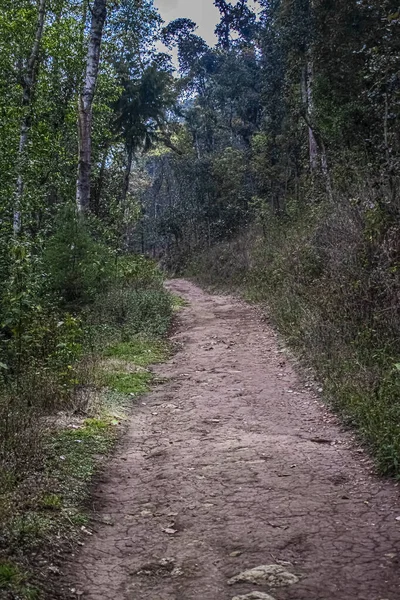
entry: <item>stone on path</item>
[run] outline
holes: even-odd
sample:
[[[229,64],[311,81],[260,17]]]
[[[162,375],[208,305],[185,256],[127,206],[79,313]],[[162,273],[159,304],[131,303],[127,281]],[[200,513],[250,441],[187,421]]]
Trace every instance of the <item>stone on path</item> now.
[[[246,595],[236,596],[231,600],[275,600],[273,597],[267,594],[260,592],[252,592]]]
[[[271,587],[283,587],[295,584],[299,581],[298,577],[289,572],[283,567],[280,565],[263,565],[261,566],[247,570],[237,575],[229,580],[227,584],[232,585],[236,583],[245,582],[251,583],[257,585],[267,585]]]

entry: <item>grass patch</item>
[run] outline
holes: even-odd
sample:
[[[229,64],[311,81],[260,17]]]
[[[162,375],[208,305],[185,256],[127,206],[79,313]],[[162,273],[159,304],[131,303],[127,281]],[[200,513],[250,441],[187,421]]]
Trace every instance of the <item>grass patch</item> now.
[[[40,502],[40,507],[46,510],[57,511],[61,510],[62,506],[62,499],[59,495],[50,493],[48,494],[44,494]]]
[[[110,358],[117,358],[125,361],[129,361],[138,366],[145,367],[152,364],[161,363],[167,360],[170,352],[168,343],[162,340],[142,337],[136,337],[128,342],[122,342],[112,345],[105,351],[104,356]]]
[[[9,561],[0,561],[0,592],[3,590],[12,594],[12,597],[22,600],[38,600],[40,596],[39,590],[31,586],[27,583],[29,575],[22,571],[19,566]]]
[[[57,568],[63,568],[58,559],[59,549],[67,541],[70,548],[78,539],[82,528],[90,528],[90,518],[86,508],[92,482],[102,463],[113,449],[132,406],[132,397],[148,392],[154,377],[145,367],[166,360],[170,353],[170,346],[164,338],[170,328],[173,311],[173,297],[162,288],[162,277],[154,264],[143,260],[137,265],[125,260],[120,263],[120,281],[102,294],[96,294],[95,303],[81,311],[81,321],[71,318],[70,336],[57,355],[57,364],[48,363],[48,373],[54,374],[56,366],[61,372],[63,396],[58,398],[58,388],[49,388],[49,409],[34,415],[19,412],[19,405],[13,407],[16,428],[9,437],[15,451],[12,456],[7,445],[0,446],[3,451],[0,462],[0,598],[6,589],[6,597],[24,600],[39,598],[39,591],[28,583],[32,581],[52,598],[52,585],[45,569],[36,574],[27,569],[33,556],[36,565],[39,555]],[[24,411],[28,400],[36,399],[36,390],[27,385],[27,396],[21,406]]]
[[[110,452],[117,436],[118,431],[117,427],[121,421],[112,414],[106,414],[100,418],[94,418],[86,419],[80,427],[62,430],[54,435],[49,441],[48,449],[49,457],[47,463],[48,472],[52,479],[58,484],[56,492],[47,495],[47,503],[60,509],[67,509],[79,505],[86,496],[87,485],[91,480],[98,466],[99,456],[105,456]],[[42,504],[42,508],[47,509],[49,507]]]
[[[185,299],[179,295],[173,294],[172,297],[172,306],[174,311],[176,312],[185,307],[189,306],[189,302]]]
[[[104,373],[103,380],[108,387],[122,394],[131,394],[138,395],[146,393],[150,390],[150,385],[153,379],[153,375],[147,371],[142,371],[133,373],[113,372]]]

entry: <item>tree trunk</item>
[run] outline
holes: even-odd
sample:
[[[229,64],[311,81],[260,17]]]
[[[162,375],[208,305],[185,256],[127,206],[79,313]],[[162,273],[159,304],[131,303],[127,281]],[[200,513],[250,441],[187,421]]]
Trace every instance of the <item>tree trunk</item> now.
[[[309,59],[303,69],[302,82],[302,92],[304,111],[307,115],[308,123],[313,121],[314,108],[312,84],[313,84],[313,62]],[[307,124],[308,128],[309,148],[309,159],[310,169],[312,173],[316,172],[318,165],[318,145],[312,127]]]
[[[122,201],[122,205],[125,209],[126,205],[126,201],[128,194],[129,190],[130,180],[132,170],[133,158],[133,149],[129,148],[131,149],[127,149],[127,160],[125,176],[124,181],[123,194]]]
[[[313,62],[311,56],[307,63],[306,72],[306,87],[307,109],[308,115],[311,122],[313,121],[314,111],[313,85],[314,71],[314,67]],[[309,129],[309,141],[310,163],[311,171],[315,172],[318,166],[318,147],[313,130],[310,126]]]
[[[18,157],[18,165],[17,186],[15,196],[13,216],[13,224],[14,234],[17,235],[21,232],[22,224],[22,216],[21,207],[24,190],[24,183],[23,172],[25,160],[25,152],[32,119],[31,110],[33,93],[35,85],[40,46],[43,35],[46,9],[46,0],[39,0],[38,11],[38,17],[34,43],[27,63],[25,72],[22,78],[22,87],[23,91],[22,104],[24,111],[24,116],[21,124]]]
[[[108,159],[111,142],[108,139],[105,146],[100,169],[99,176],[96,183],[94,197],[91,203],[91,209],[96,216],[99,216],[100,212],[100,203],[102,194],[105,175],[106,170],[107,160]]]
[[[95,0],[91,12],[92,16],[88,49],[86,61],[86,70],[83,88],[79,101],[79,117],[78,121],[79,143],[79,158],[76,197],[77,209],[78,213],[83,214],[87,212],[90,205],[90,201],[92,138],[92,108],[99,68],[101,45],[103,30],[107,14],[106,0]]]

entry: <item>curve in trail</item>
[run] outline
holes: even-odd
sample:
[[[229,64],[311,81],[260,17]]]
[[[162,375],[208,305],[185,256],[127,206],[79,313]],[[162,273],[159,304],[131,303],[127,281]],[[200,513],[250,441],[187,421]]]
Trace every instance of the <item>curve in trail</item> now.
[[[190,303],[180,314],[175,340],[181,344],[178,354],[156,372],[169,379],[135,406],[127,435],[94,494],[94,509],[112,521],[114,526],[100,525],[69,570],[70,588],[75,586],[79,597],[91,600],[209,600],[255,599],[298,600],[400,600],[400,529],[397,487],[392,483],[373,476],[371,465],[336,421],[299,379],[284,353],[280,352],[276,336],[249,305],[230,297],[209,295],[188,281],[175,280],[168,283],[170,290],[183,296]]]

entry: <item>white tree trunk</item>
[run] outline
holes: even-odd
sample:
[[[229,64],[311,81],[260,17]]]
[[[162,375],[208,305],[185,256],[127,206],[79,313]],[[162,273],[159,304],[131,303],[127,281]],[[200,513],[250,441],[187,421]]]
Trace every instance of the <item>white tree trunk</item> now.
[[[106,0],[95,0],[91,12],[92,16],[87,56],[85,77],[82,92],[79,101],[79,117],[78,121],[79,143],[79,156],[76,200],[78,213],[84,213],[88,211],[90,203],[90,198],[92,147],[92,108],[99,68],[101,44],[104,26],[107,14]]]

